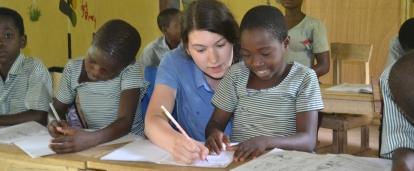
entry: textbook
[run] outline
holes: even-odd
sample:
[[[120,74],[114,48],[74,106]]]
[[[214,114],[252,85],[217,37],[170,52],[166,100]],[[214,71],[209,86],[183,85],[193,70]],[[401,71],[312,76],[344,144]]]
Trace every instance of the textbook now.
[[[180,163],[175,162],[175,161],[169,153],[160,147],[152,143],[146,139],[140,139],[125,145],[125,146],[121,147],[110,153],[102,157],[101,160],[129,161],[135,161],[150,162],[160,164],[164,164],[184,166],[205,167],[220,168],[224,168],[228,166],[232,162],[233,158],[233,152],[228,151],[224,151],[218,155],[208,155],[207,160],[203,160],[197,161],[191,165],[187,165]]]

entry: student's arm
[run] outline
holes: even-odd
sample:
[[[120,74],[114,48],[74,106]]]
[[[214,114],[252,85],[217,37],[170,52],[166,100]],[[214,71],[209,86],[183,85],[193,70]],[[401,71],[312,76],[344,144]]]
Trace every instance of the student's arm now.
[[[57,112],[59,117],[61,120],[60,122],[56,120],[56,119],[50,122],[48,126],[48,130],[50,135],[55,138],[64,134],[60,131],[65,128],[66,128],[70,127],[69,126],[66,121],[66,117],[65,115],[69,107],[69,105],[61,102],[58,99],[54,98],[53,99],[53,105]]]
[[[400,148],[394,151],[392,161],[393,159],[392,170],[395,171],[407,171],[414,170],[414,150],[412,149],[404,148]]]
[[[291,150],[304,151],[310,152],[314,150],[316,143],[317,131],[317,127],[318,111],[309,111],[307,112],[301,112],[297,114],[296,123],[296,133],[290,136],[284,137],[257,136],[239,144],[240,145],[233,146],[227,149],[235,150],[234,159],[236,161],[243,161],[254,158],[262,154],[267,150],[275,148],[279,148],[287,150]]]
[[[28,110],[26,111],[14,114],[8,115],[1,115],[0,118],[0,126],[8,126],[17,124],[30,121],[35,121],[43,125],[47,125],[47,112],[38,110]]]
[[[206,139],[207,139],[205,145],[209,150],[214,152],[219,155],[223,148],[223,142],[225,146],[230,146],[230,141],[228,136],[224,134],[224,130],[226,127],[228,123],[231,118],[232,114],[231,112],[227,112],[216,107],[214,112],[208,123],[205,131]]]
[[[325,51],[327,52],[317,53],[315,54],[316,64],[314,64],[313,63],[312,68],[316,73],[319,78],[320,77],[328,73],[330,68],[330,58],[329,51]]]
[[[67,128],[60,131],[67,136],[63,136],[53,139],[51,145],[50,144],[51,149],[57,153],[64,153],[75,152],[83,150],[97,145],[103,143],[113,140],[122,136],[130,132],[131,127],[137,107],[139,94],[139,88],[123,90],[121,94],[117,119],[112,123],[108,126],[102,129],[92,132],[88,132],[81,129]]]
[[[162,104],[170,113],[174,106],[177,91],[163,84],[157,84],[152,95],[147,111],[146,115],[145,124],[145,134],[152,142],[165,149],[172,154],[174,159],[179,162],[187,163],[191,163],[196,160],[201,159],[205,159],[208,153],[208,149],[198,142],[192,139],[188,139],[183,135],[173,129],[170,124],[168,119],[160,108]]]

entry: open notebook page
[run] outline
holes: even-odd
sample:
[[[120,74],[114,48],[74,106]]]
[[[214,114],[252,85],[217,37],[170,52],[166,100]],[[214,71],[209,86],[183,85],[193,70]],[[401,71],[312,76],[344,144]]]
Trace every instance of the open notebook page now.
[[[31,122],[27,122],[16,125],[3,128],[0,129],[0,143],[10,144],[23,139],[29,136],[37,135],[41,135],[48,134],[48,132],[47,128],[38,123],[34,121],[29,121]]]

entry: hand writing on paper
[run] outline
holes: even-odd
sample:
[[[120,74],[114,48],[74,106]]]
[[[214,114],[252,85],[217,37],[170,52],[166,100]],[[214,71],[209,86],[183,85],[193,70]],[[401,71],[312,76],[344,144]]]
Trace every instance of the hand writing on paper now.
[[[64,153],[77,152],[91,147],[95,145],[94,142],[95,142],[92,135],[91,137],[92,132],[88,132],[81,129],[69,128],[58,128],[58,131],[63,133],[65,135],[52,139],[52,140],[49,146],[51,149],[57,153]]]
[[[259,156],[264,153],[267,149],[269,143],[272,139],[272,137],[264,136],[258,136],[247,140],[237,145],[228,147],[227,149],[229,150],[233,150],[235,151],[234,156],[234,160],[237,161],[245,161],[251,159],[253,159]]]
[[[215,131],[210,134],[206,141],[205,146],[211,151],[217,153],[215,154],[219,154],[222,152],[220,151],[226,150],[225,148],[230,146],[230,141],[227,135],[226,136],[223,132],[216,129]]]
[[[172,153],[174,160],[181,163],[190,164],[197,160],[205,160],[209,152],[209,150],[202,144],[201,143],[194,140],[188,138],[183,135],[178,135],[174,140],[174,145]]]
[[[60,136],[63,135],[64,135],[64,133],[58,130],[66,129],[70,127],[69,126],[67,122],[65,121],[59,121],[55,120],[53,121],[52,122],[48,124],[48,130],[50,135],[55,138]]]

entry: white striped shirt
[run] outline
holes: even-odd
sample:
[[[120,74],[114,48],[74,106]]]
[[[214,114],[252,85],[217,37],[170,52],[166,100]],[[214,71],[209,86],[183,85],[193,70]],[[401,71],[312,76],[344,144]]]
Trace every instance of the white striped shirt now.
[[[389,74],[393,64],[392,64],[387,68],[385,69],[380,78],[381,91],[383,98],[384,102],[384,106],[382,126],[382,136],[380,153],[382,157],[388,158],[392,158],[393,153],[396,149],[404,147],[407,148],[414,149],[414,126],[405,118],[397,104],[393,101],[389,87],[388,81],[389,79]]]
[[[82,71],[83,59],[77,59],[75,60],[70,60],[66,65],[61,80],[59,90],[56,97],[60,102],[67,104],[71,104],[74,102],[76,95],[78,95],[80,106],[89,129],[101,129],[108,126],[117,119],[121,92],[124,90],[139,88],[140,90],[139,102],[145,93],[147,84],[143,79],[143,75],[139,63],[132,64],[126,67],[118,76],[111,80],[94,82],[86,82],[80,83],[78,82],[81,71]],[[142,119],[142,115],[140,111],[140,105],[138,105],[131,130],[135,134],[143,135],[144,124]]]
[[[51,101],[52,87],[52,83],[50,75],[48,71],[44,65],[38,60],[30,57],[26,57],[21,53],[17,58],[11,67],[7,76],[6,80],[1,79],[0,86],[0,115],[20,113],[28,110],[32,110],[49,111],[49,107],[48,103]]]
[[[212,102],[216,107],[228,112],[234,113],[233,128],[233,133],[230,140],[237,142],[242,142],[250,138],[263,135],[268,136],[289,136],[296,133],[296,114],[300,112],[319,110],[323,108],[323,104],[317,77],[314,71],[298,63],[294,62],[288,74],[280,84],[271,88],[259,90],[246,89],[250,71],[245,65],[243,61],[232,66],[230,70],[220,82],[216,92],[213,97]]]

